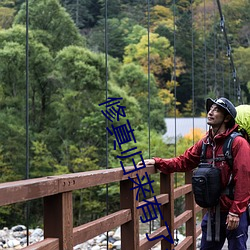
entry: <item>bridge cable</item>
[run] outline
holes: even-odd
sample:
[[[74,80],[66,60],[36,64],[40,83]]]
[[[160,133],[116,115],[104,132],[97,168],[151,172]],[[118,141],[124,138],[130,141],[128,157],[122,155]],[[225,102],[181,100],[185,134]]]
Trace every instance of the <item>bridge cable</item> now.
[[[173,23],[174,27],[173,34],[173,45],[174,49],[173,60],[174,67],[173,68],[173,75],[172,79],[174,82],[174,111],[175,117],[174,121],[175,131],[175,141],[174,146],[175,144],[174,153],[176,157],[177,153],[177,100],[176,102],[177,97],[177,93],[176,74],[176,2],[177,1],[173,0]],[[174,241],[175,242],[174,245],[177,246],[179,241],[178,236],[178,231],[176,228],[175,233],[176,233]],[[178,177],[176,172],[175,175],[175,187],[177,187],[177,177]]]
[[[148,42],[148,73],[147,71],[148,75],[148,158],[152,157],[151,156],[151,146],[150,148],[151,142],[150,138],[151,134],[150,132],[151,128],[150,110],[150,81],[151,83],[150,78],[150,0],[147,0],[147,13],[148,11],[147,18],[147,28],[148,38],[147,36]],[[152,226],[154,229],[154,220],[153,223],[150,219],[149,227],[149,231],[151,234],[152,230]],[[150,189],[150,197],[152,193]],[[151,178],[150,176],[149,178]]]
[[[195,114],[195,105],[194,107],[195,100],[195,96],[194,79],[194,26],[194,17],[193,4],[193,0],[191,0],[191,28],[192,32],[191,33],[192,47],[191,51],[192,55],[192,63],[191,61],[192,67],[191,75],[192,83],[192,108],[193,124],[193,145],[195,141],[194,125],[195,126],[194,122]]]
[[[26,44],[25,48],[26,58],[26,84],[26,117],[25,121],[26,125],[26,174],[25,179],[29,179],[29,0],[26,0]],[[29,215],[30,207],[30,203],[29,201],[25,203],[26,225],[26,231],[27,229],[26,235],[27,241],[27,245],[29,245]]]
[[[214,50],[214,55],[213,53],[214,57],[213,59],[214,63],[214,92],[217,98],[218,93],[218,89],[217,85],[218,87],[217,80],[217,60],[216,62],[217,58],[217,38],[216,25],[216,21],[215,4],[215,0],[213,2],[213,32],[212,30],[213,34]]]
[[[108,101],[108,77],[109,79],[108,70],[108,25],[107,21],[108,17],[108,0],[105,0],[105,24],[104,22],[105,28],[105,67],[105,75],[106,93],[106,101]],[[109,211],[109,187],[107,182],[106,187],[106,215],[108,215]],[[106,169],[108,169],[109,162],[108,161],[108,132],[106,129]],[[107,244],[106,246],[108,250],[109,241],[108,240],[108,231],[107,233]],[[108,127],[108,119],[106,119],[106,127]],[[106,113],[107,111],[107,106],[106,108]]]
[[[204,38],[204,83],[205,97],[207,97],[207,52],[206,35],[206,0],[204,0],[204,7],[203,5],[204,13],[204,26],[203,24],[204,30],[203,34]]]
[[[237,74],[233,59],[232,51],[231,46],[228,39],[226,27],[225,23],[225,19],[223,15],[221,6],[220,1],[221,0],[216,0],[219,12],[220,18],[220,27],[222,32],[223,32],[227,47],[227,57],[229,58],[231,67],[234,86],[234,92],[236,90],[237,100],[238,98],[238,103],[240,104],[242,103],[242,99],[241,88],[239,80],[237,82]],[[237,89],[236,89],[236,85],[237,85]]]
[[[213,30],[214,40],[214,90],[217,96],[218,91],[217,76],[217,39],[216,24],[215,26],[216,21],[215,6],[216,5],[215,0],[213,2],[213,8],[214,12],[213,10],[214,20]]]

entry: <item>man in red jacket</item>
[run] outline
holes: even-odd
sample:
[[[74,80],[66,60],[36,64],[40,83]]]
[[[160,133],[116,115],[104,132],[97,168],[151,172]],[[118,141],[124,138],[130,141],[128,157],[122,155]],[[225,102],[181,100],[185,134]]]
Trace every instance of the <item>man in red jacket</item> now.
[[[232,172],[229,166],[225,160],[215,161],[214,159],[223,157],[223,146],[226,139],[231,133],[238,130],[238,125],[235,124],[236,110],[234,106],[228,99],[222,97],[215,100],[209,98],[206,102],[207,114],[207,124],[211,126],[205,137],[188,149],[183,154],[178,157],[169,159],[156,158],[144,160],[145,164],[153,165],[162,172],[166,174],[177,172],[184,172],[189,171],[197,167],[200,162],[200,158],[202,150],[202,144],[207,143],[206,159],[211,161],[216,167],[221,169],[221,183],[223,190],[227,187],[231,176],[234,186],[233,198],[228,196],[226,192],[220,196],[220,234],[219,241],[215,241],[215,217],[214,212],[210,212],[212,227],[212,241],[207,241],[207,228],[208,214],[207,212],[202,221],[202,231],[201,250],[221,250],[227,237],[228,241],[228,250],[247,250],[246,244],[248,236],[248,222],[247,209],[250,198],[250,145],[243,137],[237,136],[234,140],[232,145],[233,167]],[[139,161],[138,165],[143,164]]]

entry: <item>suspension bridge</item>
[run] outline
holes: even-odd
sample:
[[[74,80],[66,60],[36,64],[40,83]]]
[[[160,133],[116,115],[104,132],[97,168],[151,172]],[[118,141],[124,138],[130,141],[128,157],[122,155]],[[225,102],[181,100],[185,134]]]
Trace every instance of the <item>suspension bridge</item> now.
[[[17,181],[2,183],[0,185],[0,206],[4,206],[23,203],[27,203],[38,199],[42,199],[43,213],[44,240],[27,246],[22,249],[29,250],[71,250],[77,245],[87,241],[101,234],[106,234],[117,227],[121,227],[121,250],[148,250],[160,243],[162,250],[193,250],[198,249],[197,246],[198,239],[201,235],[201,229],[200,224],[197,218],[207,212],[196,204],[193,197],[191,180],[192,172],[185,173],[184,181],[184,185],[176,187],[174,174],[167,175],[157,172],[153,165],[133,172],[133,166],[128,166],[124,168],[108,168],[108,160],[106,169],[58,175],[48,176],[40,178],[29,178],[29,76],[29,33],[28,35],[29,25],[28,19],[29,17],[28,0],[27,0],[26,9],[26,103],[26,156],[27,160],[26,169],[26,179]],[[74,211],[73,192],[103,185],[109,185],[113,183],[119,183],[120,209],[112,213],[107,212],[105,216],[78,226],[74,227]],[[155,198],[159,202],[162,215],[160,219],[160,226],[154,231],[150,229],[147,237],[140,239],[140,222],[144,215],[142,210],[137,207],[143,207],[147,203],[153,203]],[[159,175],[160,189],[160,193],[144,201],[137,200],[136,181],[139,175],[139,178],[146,175],[153,176]],[[220,28],[226,42],[227,54],[230,64],[230,68],[232,72],[232,77],[236,90],[234,95],[237,99],[239,103],[242,102],[241,89],[236,70],[231,48],[228,37],[224,18],[219,0],[217,2],[220,18]],[[183,198],[184,211],[175,216],[175,201],[181,197]],[[192,32],[192,90],[193,106],[195,97],[194,92],[194,69],[193,65],[194,55],[194,40]],[[150,154],[150,80],[148,80],[148,112],[149,154]],[[176,245],[175,231],[181,227],[185,228],[184,239]],[[174,81],[174,92],[176,97],[176,55],[174,50],[174,72],[172,77]],[[150,46],[148,46],[148,79],[150,78]],[[105,33],[106,54],[105,52],[106,65],[108,63],[108,44]],[[108,96],[108,74],[106,71],[106,97]],[[148,35],[150,32],[150,17],[148,14]],[[176,124],[175,127],[175,136],[174,140],[176,140]],[[174,243],[171,242],[171,237],[174,237]],[[227,249],[227,241],[223,249]],[[173,40],[174,46],[176,41],[174,36]],[[107,1],[105,1],[105,8],[107,8]],[[204,56],[206,64],[206,50]],[[250,249],[250,244],[248,240],[248,249]],[[128,173],[124,176],[124,170]],[[175,0],[173,4],[175,10]],[[107,25],[104,30],[108,30]],[[205,76],[205,86],[206,84],[206,74]],[[150,207],[150,212],[154,209]],[[174,121],[176,123],[176,115]]]

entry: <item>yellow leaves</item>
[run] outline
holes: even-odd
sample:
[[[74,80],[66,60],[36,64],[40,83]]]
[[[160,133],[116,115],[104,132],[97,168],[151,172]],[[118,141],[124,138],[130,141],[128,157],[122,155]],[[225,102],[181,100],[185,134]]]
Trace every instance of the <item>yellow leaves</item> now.
[[[172,92],[174,89],[174,88],[179,86],[179,83],[173,80],[169,81],[167,81],[166,84],[167,89],[170,89]]]
[[[197,141],[201,139],[202,139],[203,135],[204,137],[205,131],[199,128],[193,128],[195,129],[191,129],[189,133],[185,135],[184,134],[184,139],[192,141],[195,140],[193,141]]]
[[[154,30],[158,27],[160,26],[164,26],[172,30],[173,30],[173,14],[171,10],[170,9],[160,5],[157,5],[153,7],[150,14],[150,17],[152,25],[152,30]]]
[[[166,105],[168,105],[172,103],[174,98],[174,94],[169,91],[171,90],[165,89],[160,89],[158,94],[162,102]]]
[[[143,36],[138,44],[130,44],[125,48],[125,52],[124,63],[129,63],[134,62],[140,64],[143,68],[146,73],[148,69],[148,56],[150,61],[150,69],[152,73],[157,74],[162,73],[169,68],[173,68],[173,65],[171,57],[173,53],[173,49],[170,45],[169,41],[165,37],[161,37],[157,34],[151,32],[149,38],[150,47],[148,49],[148,36],[146,35]]]

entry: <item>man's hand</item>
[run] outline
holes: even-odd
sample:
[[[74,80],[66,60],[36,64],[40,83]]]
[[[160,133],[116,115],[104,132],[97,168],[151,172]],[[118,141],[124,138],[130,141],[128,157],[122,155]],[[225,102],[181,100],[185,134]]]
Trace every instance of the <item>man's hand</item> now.
[[[241,219],[237,216],[234,216],[230,214],[228,214],[227,216],[226,225],[227,223],[227,228],[228,230],[232,230],[236,229],[239,225],[239,220]]]
[[[144,160],[145,165],[155,165],[155,160],[153,159],[148,159]],[[141,161],[137,163],[137,166],[142,166],[143,164],[143,162]]]

